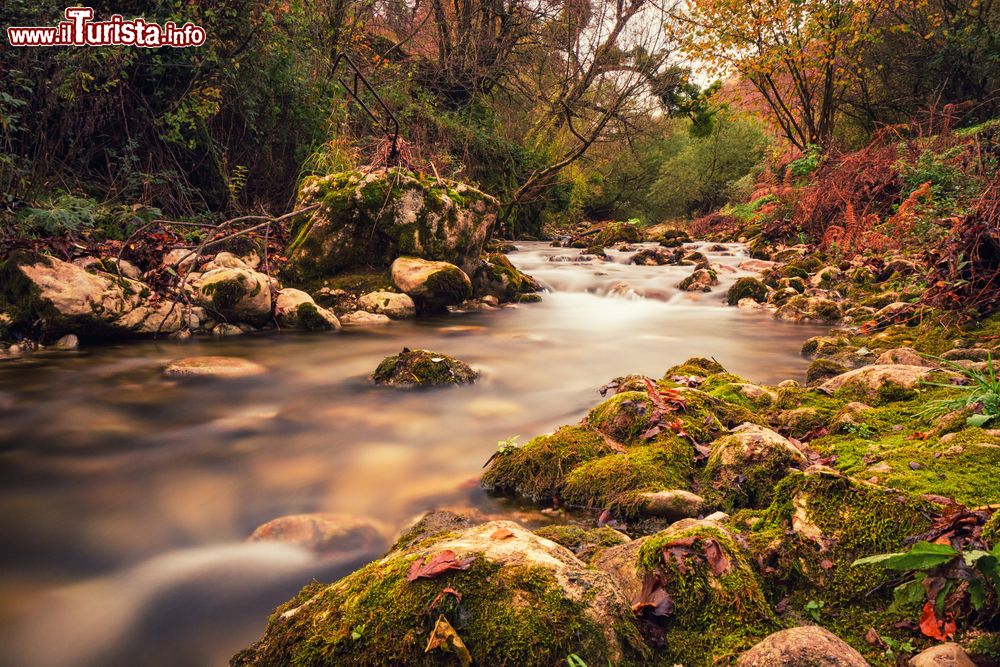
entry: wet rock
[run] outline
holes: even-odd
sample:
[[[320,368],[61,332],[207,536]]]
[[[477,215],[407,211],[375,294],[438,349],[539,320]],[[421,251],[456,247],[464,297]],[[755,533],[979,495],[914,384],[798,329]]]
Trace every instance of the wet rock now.
[[[851,646],[824,628],[817,626],[803,626],[784,630],[771,634],[741,656],[737,662],[738,667],[870,667],[868,662]]]
[[[738,265],[739,269],[755,273],[760,273],[772,268],[776,265],[776,262],[758,259],[750,259],[742,262]]]
[[[358,310],[353,312],[342,315],[339,319],[342,325],[352,327],[375,326],[389,324],[393,321],[386,315],[365,312],[367,311]]]
[[[642,241],[642,234],[636,225],[625,222],[608,222],[595,233],[580,237],[571,243],[571,247],[584,248],[592,247],[605,248],[621,243],[638,243]]]
[[[809,321],[833,322],[842,318],[843,314],[841,305],[837,302],[821,296],[812,296],[800,295],[789,299],[777,310],[776,317],[783,320],[792,321]]]
[[[449,356],[426,350],[412,350],[404,348],[399,354],[385,358],[374,372],[373,377],[375,384],[402,387],[422,387],[467,384],[474,384],[479,374],[465,363]]]
[[[884,365],[903,365],[933,367],[935,364],[926,359],[912,348],[908,347],[902,347],[883,351],[875,360],[875,364]]]
[[[670,257],[667,253],[654,249],[642,249],[629,260],[630,264],[645,266],[655,266],[664,265],[670,263]]]
[[[844,365],[828,359],[815,359],[809,366],[806,372],[806,380],[807,386],[816,386],[829,379],[847,372],[850,369]]]
[[[692,272],[693,273],[678,284],[678,288],[684,291],[693,292],[707,292],[711,290],[711,287],[718,284],[718,278],[716,273],[713,269],[699,268]]]
[[[638,298],[636,293],[628,283],[624,281],[620,281],[611,286],[611,287],[608,291],[608,296],[612,296],[624,298]]]
[[[757,302],[763,302],[767,300],[768,290],[767,286],[761,281],[755,278],[749,277],[745,277],[737,280],[729,289],[727,293],[727,301],[729,305],[736,305],[741,299],[750,298]]]
[[[339,662],[359,664],[421,664],[438,657],[475,664],[557,664],[572,652],[589,664],[648,661],[648,651],[634,626],[628,601],[602,572],[587,567],[568,550],[509,521],[495,521],[439,536],[393,552],[332,585],[314,584],[277,610],[262,639],[233,658],[233,666],[302,664],[323,655],[336,655]],[[441,634],[453,638],[438,649],[428,638]],[[460,591],[461,599],[445,590]],[[436,569],[434,563],[450,564]],[[459,656],[447,656],[448,649]]]
[[[267,372],[266,368],[256,363],[246,359],[221,356],[198,356],[186,358],[170,363],[164,371],[167,376],[178,377],[198,377],[239,378],[259,375]]]
[[[311,296],[301,290],[286,288],[278,292],[275,303],[275,317],[280,326],[309,331],[336,331],[340,329],[341,325],[337,318],[328,310],[317,305]]]
[[[975,667],[975,664],[961,646],[953,642],[948,642],[927,648],[909,660],[910,667]]]
[[[953,361],[964,360],[978,362],[984,362],[991,358],[992,354],[991,350],[983,348],[969,348],[967,349],[954,349],[944,352],[941,356],[945,359]]]
[[[535,279],[516,268],[507,257],[501,254],[488,254],[483,256],[482,260],[472,276],[473,292],[479,296],[491,296],[502,302],[516,302],[522,296],[536,293],[542,287]]]
[[[248,269],[232,268],[220,268],[204,273],[194,283],[197,302],[211,312],[231,323],[244,323],[262,325],[271,318],[272,305],[270,280],[267,276]]]
[[[675,520],[688,517],[697,517],[705,507],[705,501],[701,496],[685,490],[666,490],[654,492],[647,492],[638,494],[638,499],[642,506],[642,512],[648,515]]]
[[[768,506],[773,496],[774,485],[787,474],[791,467],[806,467],[806,458],[790,441],[771,429],[756,424],[746,423],[734,429],[731,434],[715,441],[705,469],[706,480],[727,508],[745,507],[758,508]]]
[[[73,334],[68,334],[58,339],[50,348],[56,350],[75,350],[79,348],[79,340],[77,336]]]
[[[407,319],[416,316],[416,307],[414,301],[406,294],[384,291],[377,291],[362,295],[358,301],[359,309],[372,313],[384,315],[392,319]]]
[[[667,248],[675,248],[691,242],[691,239],[687,231],[674,229],[672,230],[667,230],[657,239],[660,245]]]
[[[222,337],[227,336],[243,335],[246,332],[240,327],[234,324],[226,323],[220,323],[212,328],[211,332],[213,335]]]
[[[293,544],[324,555],[354,551],[377,551],[386,547],[386,540],[383,529],[372,521],[342,514],[326,513],[317,513],[284,516],[274,519],[256,528],[246,540],[250,542],[266,541]]]
[[[424,177],[402,169],[392,168],[348,172],[306,178],[299,191],[299,207],[320,203],[320,209],[304,217],[293,230],[293,241],[290,245],[287,271],[300,280],[328,277],[354,267],[387,267],[396,257],[407,256],[450,262],[471,273],[477,266],[486,240],[494,224],[499,204],[496,199],[464,183]]]
[[[413,299],[419,308],[430,311],[439,311],[448,306],[459,304],[472,296],[472,285],[468,276],[456,266],[446,262],[432,261],[409,257],[400,257],[392,263],[391,271],[393,284]]]

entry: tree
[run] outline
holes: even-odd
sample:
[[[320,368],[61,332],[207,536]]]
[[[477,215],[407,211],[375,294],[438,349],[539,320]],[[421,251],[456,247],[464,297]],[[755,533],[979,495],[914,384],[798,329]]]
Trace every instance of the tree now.
[[[709,63],[712,68],[722,74],[736,73],[751,83],[766,103],[783,133],[794,146],[804,150],[808,145],[828,146],[846,91],[860,66],[865,46],[878,36],[877,18],[888,0],[691,0],[687,11],[677,17],[688,28],[683,42],[691,56]]]

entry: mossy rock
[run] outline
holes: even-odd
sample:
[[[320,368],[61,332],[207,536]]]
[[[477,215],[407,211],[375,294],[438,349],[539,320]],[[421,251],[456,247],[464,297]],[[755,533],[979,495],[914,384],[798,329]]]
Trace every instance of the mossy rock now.
[[[642,441],[642,436],[659,421],[655,406],[645,391],[622,391],[601,403],[590,411],[587,418],[588,425],[597,431],[603,433],[622,445],[633,445]]]
[[[515,302],[523,295],[533,294],[540,289],[539,283],[533,278],[517,269],[505,255],[497,253],[484,254],[481,263],[472,275],[473,295],[479,297],[489,295],[495,296],[502,302]]]
[[[539,436],[529,441],[525,445],[500,452],[492,460],[482,479],[483,488],[497,493],[522,496],[537,502],[560,496],[564,487],[567,475],[583,463],[610,454],[614,451],[599,433],[581,426],[564,426],[552,434]]]
[[[651,617],[650,622],[660,626],[664,633],[664,646],[658,653],[664,664],[682,664],[692,667],[703,667],[728,663],[759,640],[780,627],[762,589],[762,582],[752,566],[749,555],[728,530],[713,522],[687,519],[642,540],[636,549],[628,549],[635,557],[635,575],[640,582],[650,573],[658,576],[662,588],[673,602],[672,613],[662,618]],[[610,549],[597,564],[607,563]],[[627,568],[617,568],[619,574]],[[625,547],[618,548],[626,555]]]
[[[707,499],[715,501],[728,511],[737,508],[761,508],[769,505],[773,497],[775,485],[788,474],[793,467],[805,467],[806,457],[786,439],[768,428],[748,423],[737,428],[729,435],[715,441],[704,472]]]
[[[662,233],[658,239],[659,244],[664,247],[671,248],[679,247],[687,243],[691,242],[691,238],[687,231],[675,229],[668,229]]]
[[[693,473],[694,450],[691,444],[671,435],[660,435],[646,446],[634,447],[623,453],[617,453],[590,460],[575,468],[567,475],[561,498],[571,505],[599,509],[612,509],[616,515],[628,518],[634,517],[641,513],[644,506],[643,493],[674,489],[684,489],[690,486]]]
[[[759,303],[767,301],[768,290],[767,286],[761,281],[752,277],[744,277],[739,279],[731,286],[727,292],[727,303],[732,306],[738,305],[739,301],[745,298],[750,298]]]
[[[261,640],[233,657],[233,666],[335,665],[408,665],[453,664],[459,657],[445,648],[426,650],[435,627],[442,629],[442,621],[460,638],[473,665],[564,665],[567,656],[574,653],[589,664],[643,664],[651,658],[632,620],[628,602],[603,573],[585,566],[565,548],[531,533],[515,523],[505,521],[488,523],[432,538],[407,549],[398,550],[335,583],[310,585],[273,614]],[[451,569],[430,578],[407,579],[412,570],[441,555],[453,558],[462,569]],[[460,592],[460,597],[447,593],[446,589]]]
[[[815,359],[809,366],[806,372],[806,382],[808,386],[816,386],[833,377],[845,373],[850,369],[844,365],[828,359]]]
[[[785,533],[790,529],[794,535],[782,547],[794,556],[789,566],[795,574],[785,573],[797,587],[820,591],[828,604],[862,600],[876,593],[887,603],[891,598],[890,587],[884,588],[894,575],[874,566],[852,566],[855,560],[866,556],[902,550],[906,537],[923,533],[930,527],[929,517],[936,515],[937,507],[915,495],[858,481],[828,469],[812,468],[806,472],[793,472],[775,487],[773,502],[754,531],[766,532],[770,527]]]
[[[412,350],[404,348],[399,354],[386,357],[379,365],[373,375],[374,384],[401,387],[425,387],[466,384],[474,384],[479,374],[465,363],[449,356],[426,350]]]
[[[354,171],[305,178],[299,192],[298,205],[303,207],[319,203],[321,208],[302,217],[293,228],[286,274],[294,280],[303,281],[332,276],[359,267],[386,267],[398,256],[405,255],[451,262],[470,272],[474,270],[494,224],[499,205],[496,199],[466,184],[422,176],[400,168],[367,171]]]
[[[686,376],[703,377],[726,372],[725,368],[715,360],[701,357],[694,357],[688,359],[681,364],[674,366],[667,370],[664,376],[664,380],[668,380],[675,376]]]
[[[610,222],[605,225],[595,234],[583,237],[573,242],[571,246],[580,248],[593,247],[607,248],[619,243],[638,243],[642,241],[642,234],[637,225],[624,222]]]

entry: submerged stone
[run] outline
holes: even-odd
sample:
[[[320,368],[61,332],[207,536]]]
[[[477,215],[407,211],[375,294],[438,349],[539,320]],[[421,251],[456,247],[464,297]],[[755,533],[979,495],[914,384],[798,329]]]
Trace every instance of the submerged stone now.
[[[222,356],[196,356],[182,359],[169,364],[164,371],[166,375],[176,377],[199,377],[240,378],[258,375],[268,372],[265,367],[246,359]]]
[[[405,294],[381,290],[362,295],[358,300],[359,309],[370,313],[381,314],[393,319],[406,319],[414,317],[416,313],[416,307],[412,298]]]
[[[412,350],[405,348],[398,354],[385,358],[374,372],[373,376],[374,384],[405,387],[413,387],[438,386],[474,383],[479,375],[468,364],[446,355],[426,350]]]
[[[318,513],[283,516],[272,520],[256,528],[246,540],[250,542],[266,541],[293,544],[323,555],[356,551],[370,552],[385,548],[386,542],[384,531],[372,521],[347,515],[331,513]]]

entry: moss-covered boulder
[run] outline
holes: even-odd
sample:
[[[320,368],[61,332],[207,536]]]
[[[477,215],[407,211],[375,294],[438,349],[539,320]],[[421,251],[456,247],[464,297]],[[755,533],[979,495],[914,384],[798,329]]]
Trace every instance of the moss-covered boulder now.
[[[333,584],[311,584],[273,614],[261,640],[233,657],[232,664],[238,666],[333,665],[411,665],[448,664],[557,665],[574,653],[588,664],[643,664],[651,658],[634,624],[628,602],[606,574],[586,566],[567,549],[529,532],[514,522],[498,521],[438,535],[394,552]]]
[[[816,386],[821,384],[827,380],[847,372],[849,368],[842,364],[829,359],[824,359],[820,358],[811,362],[806,372],[806,382],[807,386]]]
[[[715,441],[704,472],[707,486],[712,490],[711,497],[727,509],[746,507],[767,507],[773,498],[774,485],[788,474],[791,468],[806,466],[806,458],[791,442],[774,431],[759,425],[747,423],[738,427],[729,435]]]
[[[265,324],[272,316],[272,300],[270,279],[265,275],[249,269],[237,268],[219,268],[205,273],[193,281],[197,302],[216,317],[231,323],[243,323],[255,325]]]
[[[320,204],[320,208],[304,217],[293,230],[287,272],[300,281],[331,276],[349,269],[363,266],[386,267],[397,257],[404,255],[451,262],[470,272],[474,270],[496,218],[498,203],[496,199],[466,184],[420,176],[400,168],[366,172],[353,171],[305,179],[299,192],[298,207]]]
[[[657,239],[661,246],[669,248],[674,248],[679,247],[687,243],[691,242],[691,238],[687,231],[675,229],[668,229],[662,233],[658,239]]]
[[[608,548],[631,542],[630,538],[622,532],[606,526],[594,528],[586,528],[576,525],[554,525],[541,528],[534,531],[537,536],[553,541],[570,550],[579,558],[585,562],[590,562]]]
[[[697,268],[687,277],[678,284],[678,289],[690,292],[706,292],[711,291],[712,286],[718,285],[718,278],[717,274],[714,270],[707,268]]]
[[[652,249],[646,248],[638,252],[630,258],[629,263],[641,266],[659,266],[669,264],[671,260],[671,256],[666,252],[656,249]]]
[[[497,253],[483,255],[482,260],[472,275],[473,292],[478,297],[490,295],[496,297],[501,302],[517,302],[522,295],[533,294],[539,291],[541,286],[535,279],[516,268],[505,255]]]
[[[478,378],[478,373],[464,362],[446,355],[426,350],[412,350],[405,348],[398,354],[387,357],[379,364],[373,375],[374,384],[401,387],[426,387],[471,384]]]
[[[304,292],[293,288],[284,288],[276,294],[275,305],[275,318],[280,326],[308,331],[338,331],[341,327],[340,322],[333,313],[317,305],[311,296]]]
[[[412,298],[420,310],[433,312],[442,310],[449,306],[461,303],[472,296],[472,283],[467,274],[458,267],[447,262],[432,261],[411,257],[401,257],[393,261],[391,268],[393,285]]]
[[[536,501],[549,500],[562,494],[567,475],[580,465],[589,461],[615,452],[599,432],[580,426],[564,426],[552,434],[539,436],[519,447],[505,447],[494,456],[482,479],[483,487],[493,492],[510,495],[517,495]]]
[[[737,305],[742,299],[749,298],[759,303],[766,302],[768,294],[768,288],[761,280],[751,277],[744,277],[737,280],[729,289],[727,293],[727,303],[732,306]]]
[[[657,627],[663,636],[663,646],[657,653],[663,664],[681,664],[696,667],[727,663],[756,642],[778,628],[778,623],[767,601],[748,554],[731,533],[716,522],[685,519],[658,533],[624,545],[608,549],[595,560],[595,565],[609,573],[632,600],[633,606],[651,626]]]
[[[933,369],[927,367],[895,364],[878,364],[866,366],[843,373],[827,380],[820,385],[821,389],[828,392],[839,392],[852,395],[858,398],[876,399],[885,402],[896,400],[906,400],[914,397],[916,387],[932,373]]]

